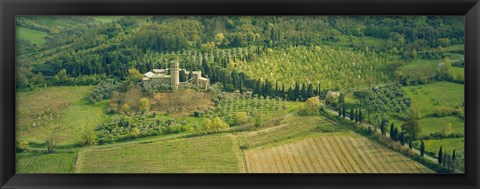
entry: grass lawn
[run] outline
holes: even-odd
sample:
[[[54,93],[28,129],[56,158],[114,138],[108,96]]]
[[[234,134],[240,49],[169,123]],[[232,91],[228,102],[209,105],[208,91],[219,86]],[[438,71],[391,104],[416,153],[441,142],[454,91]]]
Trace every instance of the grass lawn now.
[[[464,44],[459,44],[461,45],[454,45],[446,47],[443,48],[443,51],[446,52],[464,52],[464,48],[465,48]]]
[[[51,154],[23,154],[17,155],[16,172],[19,173],[73,173],[73,165],[75,153],[53,153]]]
[[[18,26],[15,28],[17,29],[16,34],[18,38],[28,40],[33,43],[39,45],[44,44],[45,42],[45,38],[48,34],[48,33],[36,30],[34,30]]]
[[[104,23],[109,23],[120,19],[124,17],[122,16],[94,16],[93,18],[97,21]]]
[[[438,64],[443,61],[442,59],[438,60],[433,60],[415,59],[402,67],[401,70],[404,75],[409,76],[416,78],[427,77],[434,75],[436,71]]]
[[[424,140],[426,154],[428,154],[436,158],[438,155],[439,148],[442,146],[442,149],[443,153],[452,154],[454,149],[455,149],[456,153],[456,157],[460,159],[461,160],[457,162],[456,169],[463,171],[464,171],[464,163],[463,158],[465,153],[464,150],[464,138],[445,138],[447,139],[433,140]]]
[[[80,151],[76,172],[81,173],[231,173],[241,171],[240,168],[244,161],[238,159],[240,151],[235,138],[231,135],[212,135],[200,137],[188,138],[183,138],[158,142],[121,145],[105,146],[98,146]]]
[[[440,146],[442,146],[442,150],[443,152],[447,151],[448,153],[452,153],[453,149],[455,149],[456,153],[460,153],[464,154],[464,138],[446,138],[448,139],[432,140],[426,140],[424,141],[425,145],[425,151],[428,152],[434,153],[436,158],[438,153]]]
[[[93,130],[97,125],[105,120],[107,116],[104,112],[104,107],[107,106],[108,101],[104,101],[93,104],[87,103],[86,97],[93,87],[87,86],[77,86],[75,87],[50,87],[37,89],[33,91],[17,93],[17,110],[18,114],[17,123],[17,136],[19,141],[25,140],[33,142],[42,143],[53,133],[59,138],[61,144],[69,144],[76,143],[85,130]]]
[[[452,67],[453,75],[454,80],[464,81],[464,68],[462,67]]]
[[[464,85],[451,82],[442,81],[440,82],[436,82],[424,85],[414,86],[409,86],[403,88],[408,96],[412,98],[412,107],[419,107],[420,116],[423,117],[427,115],[432,114],[435,107],[442,106],[454,107],[462,105],[464,102]]]
[[[453,127],[452,128],[452,133],[464,133],[464,120],[454,116],[450,116],[446,117],[432,117],[426,118],[419,120],[419,124],[422,130],[422,134],[427,135],[434,132],[442,132],[444,128],[446,128],[448,123],[452,123]]]
[[[464,120],[455,116],[450,116],[446,117],[431,117],[423,118],[419,120],[419,124],[422,130],[421,135],[428,135],[431,133],[435,132],[439,132],[441,133],[448,123],[452,123],[453,127],[452,128],[452,133],[464,133]],[[406,123],[404,121],[391,118],[388,119],[388,123],[387,130],[389,131],[391,123],[394,123],[395,127],[397,127],[400,132],[401,128],[401,124]]]

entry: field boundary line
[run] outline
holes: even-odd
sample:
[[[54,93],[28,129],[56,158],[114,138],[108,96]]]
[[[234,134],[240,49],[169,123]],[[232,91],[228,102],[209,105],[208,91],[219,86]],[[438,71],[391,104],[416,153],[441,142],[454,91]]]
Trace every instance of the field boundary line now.
[[[232,141],[233,145],[232,148],[235,154],[235,156],[238,162],[237,163],[238,171],[241,173],[245,173],[247,172],[246,167],[246,162],[243,151],[240,148],[240,144],[236,136],[232,134],[226,135],[229,136]]]

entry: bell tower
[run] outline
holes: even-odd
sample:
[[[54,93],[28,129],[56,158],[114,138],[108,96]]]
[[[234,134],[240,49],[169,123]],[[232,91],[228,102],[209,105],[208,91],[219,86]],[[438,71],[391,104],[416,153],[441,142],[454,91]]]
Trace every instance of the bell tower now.
[[[171,85],[173,89],[178,89],[179,81],[179,62],[174,60],[175,61],[171,61],[170,66],[171,81]]]

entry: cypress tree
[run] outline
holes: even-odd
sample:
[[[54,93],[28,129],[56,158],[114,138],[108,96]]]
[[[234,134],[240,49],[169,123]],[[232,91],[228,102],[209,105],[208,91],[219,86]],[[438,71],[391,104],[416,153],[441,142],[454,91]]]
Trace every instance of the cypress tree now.
[[[425,145],[423,141],[424,140],[421,140],[420,149],[420,156],[423,157],[424,155],[425,149]]]
[[[307,98],[307,85],[306,87],[305,83],[302,84],[301,94],[301,98],[304,100],[308,99]]]
[[[454,148],[452,155],[452,160],[454,161],[456,158],[456,152]]]
[[[227,89],[227,77],[229,77],[225,74],[227,73],[223,74],[221,75],[223,75],[222,78],[222,84],[225,90],[226,87]]]
[[[202,76],[205,77],[210,75],[210,68],[207,62],[207,58],[206,55],[204,55],[202,61]]]
[[[394,123],[392,123],[390,129],[390,137],[393,141],[394,129]]]
[[[261,94],[261,81],[259,80],[258,79],[255,85],[255,89],[253,93],[252,94],[253,97],[256,93],[259,97]]]
[[[382,119],[380,127],[381,132],[383,136],[386,134],[385,125],[385,119]]]
[[[395,126],[394,130],[394,134],[393,137],[394,135],[393,139],[394,141],[398,141],[399,139],[399,132],[397,128]]]
[[[279,96],[279,90],[278,85],[278,81],[276,81],[275,84],[275,95],[273,96]]]
[[[358,111],[356,108],[355,113],[355,117],[354,115],[355,121],[356,122],[358,122]]]
[[[454,157],[454,153],[452,153],[452,154],[449,158],[450,162],[449,160],[449,167],[452,172],[455,171],[455,166],[456,166]]]
[[[413,147],[413,138],[410,137],[408,143],[409,149],[412,149]]]
[[[358,117],[359,122],[362,122],[363,120],[363,116],[362,111],[360,108],[358,115],[359,119]]]
[[[343,118],[347,117],[346,116],[346,106],[344,102],[343,104],[343,111],[342,109]]]
[[[271,87],[269,82],[268,79],[265,81],[265,84],[263,88],[263,94],[261,94],[265,97],[263,98],[266,98],[266,96],[270,96],[271,91]]]
[[[442,161],[441,165],[447,166],[446,165],[447,156],[448,156],[446,152],[444,153],[443,154]]]
[[[288,95],[288,99],[293,101],[297,98],[295,98],[294,89],[292,89],[291,86],[288,90],[288,94],[286,95]]]
[[[295,100],[298,99],[299,99],[300,93],[299,84],[297,82],[295,83],[294,96]]]
[[[441,164],[442,162],[443,154],[442,150],[442,146],[441,146],[438,153],[438,163]]]
[[[235,90],[236,89],[237,89],[239,85],[237,79],[238,81],[238,73],[235,68],[231,73],[230,79],[231,78],[232,80],[232,84]]]
[[[313,86],[310,82],[307,89],[307,97],[305,98],[309,98],[314,96],[313,91]]]
[[[339,117],[343,116],[342,115],[342,108],[341,106],[338,112]]]
[[[243,86],[243,80],[244,79],[240,78],[239,87],[240,92],[242,95],[244,91]]]
[[[353,121],[354,121],[355,117],[354,119],[354,113],[353,109],[351,109],[350,114],[350,120]]]
[[[320,88],[320,84],[318,84],[317,90],[317,94],[319,98],[320,100],[321,98],[321,93]]]
[[[402,146],[405,145],[405,141],[404,134],[402,131],[399,135],[399,140]]]

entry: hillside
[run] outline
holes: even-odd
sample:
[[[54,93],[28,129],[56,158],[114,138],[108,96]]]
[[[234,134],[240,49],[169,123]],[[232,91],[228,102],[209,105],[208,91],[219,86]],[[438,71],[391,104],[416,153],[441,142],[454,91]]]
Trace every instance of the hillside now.
[[[17,109],[17,173],[340,173],[448,173],[464,171],[465,98],[464,23],[463,16],[18,16],[17,21],[16,75]]]

